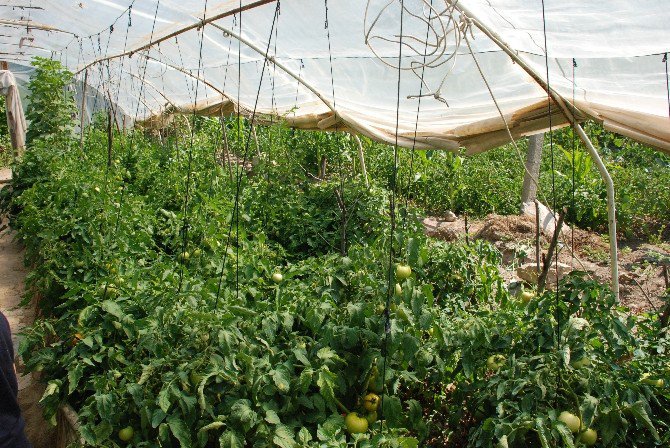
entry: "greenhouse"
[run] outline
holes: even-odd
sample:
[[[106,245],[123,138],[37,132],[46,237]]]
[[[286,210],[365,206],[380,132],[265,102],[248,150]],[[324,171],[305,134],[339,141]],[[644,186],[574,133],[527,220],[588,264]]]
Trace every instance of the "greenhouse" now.
[[[670,447],[670,8],[665,0],[591,2],[546,0],[6,0],[0,4],[0,86],[6,120],[0,120],[0,448],[135,447],[283,447],[502,447]]]

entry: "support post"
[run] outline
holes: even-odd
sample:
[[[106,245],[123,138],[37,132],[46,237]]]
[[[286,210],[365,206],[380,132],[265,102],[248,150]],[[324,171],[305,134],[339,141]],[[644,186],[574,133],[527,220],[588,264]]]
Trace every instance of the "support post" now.
[[[363,175],[366,188],[369,188],[369,181],[367,173],[364,155],[362,142],[358,136],[354,134],[353,136],[358,148],[358,155],[361,167],[362,175]]]
[[[541,270],[540,265],[541,250],[540,235],[541,234],[540,227],[540,202],[536,199],[534,200],[535,210],[535,235],[536,269],[539,276]]]
[[[521,211],[523,212],[525,203],[529,203],[535,201],[537,194],[538,185],[541,160],[544,140],[544,133],[529,136],[528,141],[528,149],[525,164],[525,171],[523,183],[521,202]]]
[[[613,181],[607,169],[594,146],[580,125],[575,122],[574,127],[590,154],[594,160],[599,171],[606,184],[607,198],[607,204],[609,231],[610,249],[610,258],[612,281],[612,288],[618,302],[619,299],[618,250],[617,243],[615,193]]]

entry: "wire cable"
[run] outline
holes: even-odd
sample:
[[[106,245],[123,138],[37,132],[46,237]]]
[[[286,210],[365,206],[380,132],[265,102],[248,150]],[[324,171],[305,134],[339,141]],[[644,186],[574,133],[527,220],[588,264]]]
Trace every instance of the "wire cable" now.
[[[405,8],[404,7],[404,0],[400,0],[400,29],[399,40],[397,93],[396,108],[395,138],[392,176],[389,201],[390,221],[389,248],[389,261],[387,276],[388,284],[384,314],[384,338],[382,348],[382,357],[383,359],[382,378],[384,382],[386,379],[386,373],[388,361],[388,343],[391,332],[390,313],[390,307],[392,295],[395,289],[393,286],[393,261],[395,256],[393,243],[395,236],[395,202],[398,159],[398,144],[400,105],[401,83],[402,68],[401,66],[403,43],[403,25]],[[383,424],[385,420],[383,410],[384,395],[381,396],[381,419]],[[388,424],[386,428],[388,432]]]

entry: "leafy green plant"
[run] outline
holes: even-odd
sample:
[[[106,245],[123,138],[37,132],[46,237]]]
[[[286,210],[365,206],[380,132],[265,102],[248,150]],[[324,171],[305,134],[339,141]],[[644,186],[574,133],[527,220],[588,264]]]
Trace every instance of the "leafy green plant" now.
[[[282,447],[577,446],[579,437],[558,419],[563,410],[575,414],[607,446],[651,446],[668,443],[668,391],[657,382],[670,380],[663,355],[669,346],[667,331],[652,316],[633,317],[603,286],[578,276],[568,277],[559,290],[523,301],[510,295],[498,269],[501,255],[487,242],[447,243],[425,237],[416,209],[411,203],[398,209],[392,235],[386,179],[373,176],[371,188],[363,187],[351,157],[337,157],[347,138],[289,131],[281,125],[256,130],[261,154],[250,166],[227,166],[218,155],[223,144],[220,123],[209,118],[191,118],[162,135],[161,145],[144,131],[115,135],[109,164],[106,132],[93,125],[85,137],[84,157],[80,156],[78,143],[59,135],[36,139],[26,157],[16,165],[15,191],[6,198],[17,234],[26,247],[28,297],[38,296],[43,317],[26,331],[19,350],[29,371],[40,371],[47,384],[41,404],[52,421],[61,402],[71,403],[80,417],[82,438],[91,446],[186,447],[278,446]],[[228,150],[242,160],[252,135],[247,121],[227,118]],[[378,417],[347,431],[345,416],[368,409],[367,393],[379,394]],[[448,155],[445,159],[466,183],[467,162]],[[314,179],[323,154],[333,163],[322,179]],[[189,128],[194,132],[192,145],[183,145]],[[467,191],[455,186],[454,202]]]
[[[58,61],[37,57],[30,63],[35,69],[28,85],[30,92],[25,114],[29,125],[26,138],[27,145],[31,145],[34,140],[41,137],[51,136],[68,137],[74,130],[74,119],[77,110],[74,101],[73,93],[69,88],[72,78],[72,73],[64,69]]]

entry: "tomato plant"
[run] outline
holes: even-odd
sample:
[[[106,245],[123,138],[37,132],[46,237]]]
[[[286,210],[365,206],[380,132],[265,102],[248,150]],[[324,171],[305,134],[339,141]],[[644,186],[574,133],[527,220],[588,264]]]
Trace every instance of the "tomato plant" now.
[[[110,165],[105,131],[94,125],[85,136],[84,157],[79,157],[79,143],[66,132],[54,139],[37,138],[15,171],[16,176],[3,199],[33,270],[26,279],[29,292],[38,296],[43,317],[26,331],[20,350],[28,370],[40,371],[47,384],[42,403],[50,420],[62,402],[70,403],[80,416],[82,436],[89,446],[115,446],[131,440],[144,447],[278,446],[282,447],[575,446],[576,439],[588,445],[594,438],[605,446],[652,446],[669,442],[669,396],[665,385],[670,335],[652,316],[634,316],[614,300],[606,287],[577,275],[568,276],[556,292],[541,293],[522,308],[508,292],[499,270],[501,253],[484,241],[445,243],[424,236],[417,209],[409,205],[394,217],[399,224],[391,235],[387,191],[375,183],[368,189],[349,168],[345,138],[289,131],[280,125],[259,130],[259,139],[268,145],[252,171],[222,165],[217,157],[219,122],[207,118],[189,117],[195,143],[184,146],[186,126],[164,131],[162,144],[139,130],[115,136]],[[341,157],[342,170],[318,181],[304,173],[317,165],[311,150],[318,143],[321,156]],[[249,122],[225,118],[232,150],[242,159]]]

